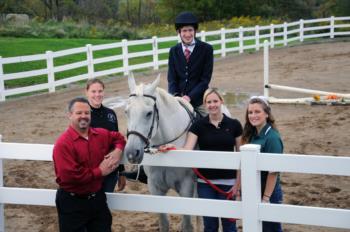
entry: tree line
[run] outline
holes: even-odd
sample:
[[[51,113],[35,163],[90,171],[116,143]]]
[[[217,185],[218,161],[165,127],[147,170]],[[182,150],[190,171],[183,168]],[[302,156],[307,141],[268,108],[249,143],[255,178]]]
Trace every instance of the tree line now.
[[[350,0],[189,0],[185,1],[163,0],[56,0],[0,0],[0,14],[17,13],[29,15],[32,18],[37,18],[44,21],[50,20],[61,21],[67,19],[75,21],[85,21],[91,24],[100,23],[111,21],[129,22],[132,26],[141,26],[147,24],[172,23],[174,19],[179,12],[187,10],[191,11],[197,15],[200,21],[206,21],[228,19],[233,17],[246,16],[260,16],[264,18],[276,18],[288,21],[292,20],[313,18],[335,16],[345,16],[350,15]]]

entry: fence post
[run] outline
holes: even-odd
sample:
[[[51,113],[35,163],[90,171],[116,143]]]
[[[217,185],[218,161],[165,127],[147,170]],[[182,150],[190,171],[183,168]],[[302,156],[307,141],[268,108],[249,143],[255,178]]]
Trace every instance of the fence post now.
[[[300,27],[299,32],[300,42],[303,42],[304,38],[304,30],[303,32],[304,28],[304,20],[302,19],[300,19]]]
[[[206,40],[205,31],[202,30],[201,33],[201,39],[204,43]]]
[[[0,55],[0,101],[5,101],[6,97],[5,96],[5,87],[3,75],[3,69],[2,58]]]
[[[270,44],[271,48],[274,48],[274,24],[270,24]]]
[[[258,210],[259,210],[258,206],[261,201],[261,188],[260,171],[257,170],[258,165],[257,162],[257,157],[260,151],[260,145],[248,144],[240,147],[241,155],[241,172],[242,200],[242,221],[243,231],[247,231],[262,232],[262,222],[259,218]]]
[[[269,44],[267,40],[265,40],[264,43],[264,95],[268,100],[269,98],[269,90],[268,86],[269,82]]]
[[[256,25],[255,28],[255,42],[256,50],[257,52],[260,48],[260,34],[259,25]]]
[[[127,41],[128,40],[124,39],[122,41],[122,49],[123,59],[123,63],[124,75],[128,75],[129,74],[129,70],[128,53],[128,48]]]
[[[5,220],[4,213],[4,204],[0,204],[0,232],[5,232],[5,223],[4,218]],[[3,184],[3,163],[1,158],[0,161],[0,187],[1,187],[5,186]],[[0,144],[2,141],[2,136],[0,133]]]
[[[225,32],[225,28],[221,28],[221,57],[225,57],[226,55],[226,43]]]
[[[87,44],[86,47],[87,56],[88,70],[88,79],[90,79],[94,78],[94,72],[93,55],[92,46],[91,44]]]
[[[287,24],[288,23],[284,22],[283,27],[283,34],[284,46],[287,46],[288,40],[288,36],[287,31],[288,33],[287,29],[288,30]]]
[[[333,39],[334,37],[335,23],[335,21],[334,16],[331,16],[330,19],[330,38]]]
[[[46,55],[48,78],[49,90],[50,94],[51,92],[55,92],[55,83],[54,68],[53,55],[52,51],[46,51]]]
[[[241,25],[239,28],[239,53],[243,53],[244,49],[243,51],[243,28]]]
[[[158,43],[157,36],[153,36],[152,38],[152,42],[153,56],[153,60],[154,70],[158,70],[159,69],[159,65],[158,50]]]

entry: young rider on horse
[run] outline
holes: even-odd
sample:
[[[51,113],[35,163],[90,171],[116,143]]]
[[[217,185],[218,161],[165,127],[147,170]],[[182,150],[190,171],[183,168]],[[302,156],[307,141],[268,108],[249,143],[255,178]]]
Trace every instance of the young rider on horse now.
[[[199,23],[197,18],[190,12],[182,12],[175,18],[175,28],[182,41],[170,49],[168,63],[168,92],[176,96],[180,96],[189,102],[190,102],[197,112],[203,116],[207,114],[205,107],[203,105],[203,94],[208,88],[212,76],[213,68],[213,50],[212,46],[195,38]],[[139,171],[125,172],[124,174],[128,180],[139,180],[143,183],[147,183],[147,178],[141,166]]]
[[[182,96],[185,100],[189,101],[194,108],[202,115],[207,115],[206,111],[203,105],[203,95],[206,89],[208,89],[209,83],[211,79],[213,70],[213,50],[212,46],[195,38],[198,27],[198,20],[191,12],[182,12],[176,17],[175,24],[175,28],[181,39],[181,42],[171,48],[169,53],[168,68],[168,92],[176,96]]]

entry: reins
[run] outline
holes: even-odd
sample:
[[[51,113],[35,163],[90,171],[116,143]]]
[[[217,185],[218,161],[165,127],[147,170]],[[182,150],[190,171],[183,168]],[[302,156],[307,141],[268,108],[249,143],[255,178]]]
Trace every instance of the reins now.
[[[163,145],[171,143],[175,141],[185,134],[188,131],[195,119],[194,115],[193,114],[188,108],[185,104],[180,101],[179,100],[180,105],[185,109],[188,114],[190,118],[191,119],[186,127],[183,131],[182,133],[181,133],[173,139],[170,140],[161,144],[154,145],[151,147],[156,148]]]

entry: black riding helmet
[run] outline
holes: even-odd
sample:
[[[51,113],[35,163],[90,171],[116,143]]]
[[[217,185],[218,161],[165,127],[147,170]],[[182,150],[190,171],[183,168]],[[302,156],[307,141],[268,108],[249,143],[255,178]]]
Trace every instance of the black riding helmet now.
[[[198,28],[198,19],[190,12],[182,12],[176,17],[175,22],[175,26],[176,30],[178,30],[183,27],[186,26],[193,26],[196,31]]]

